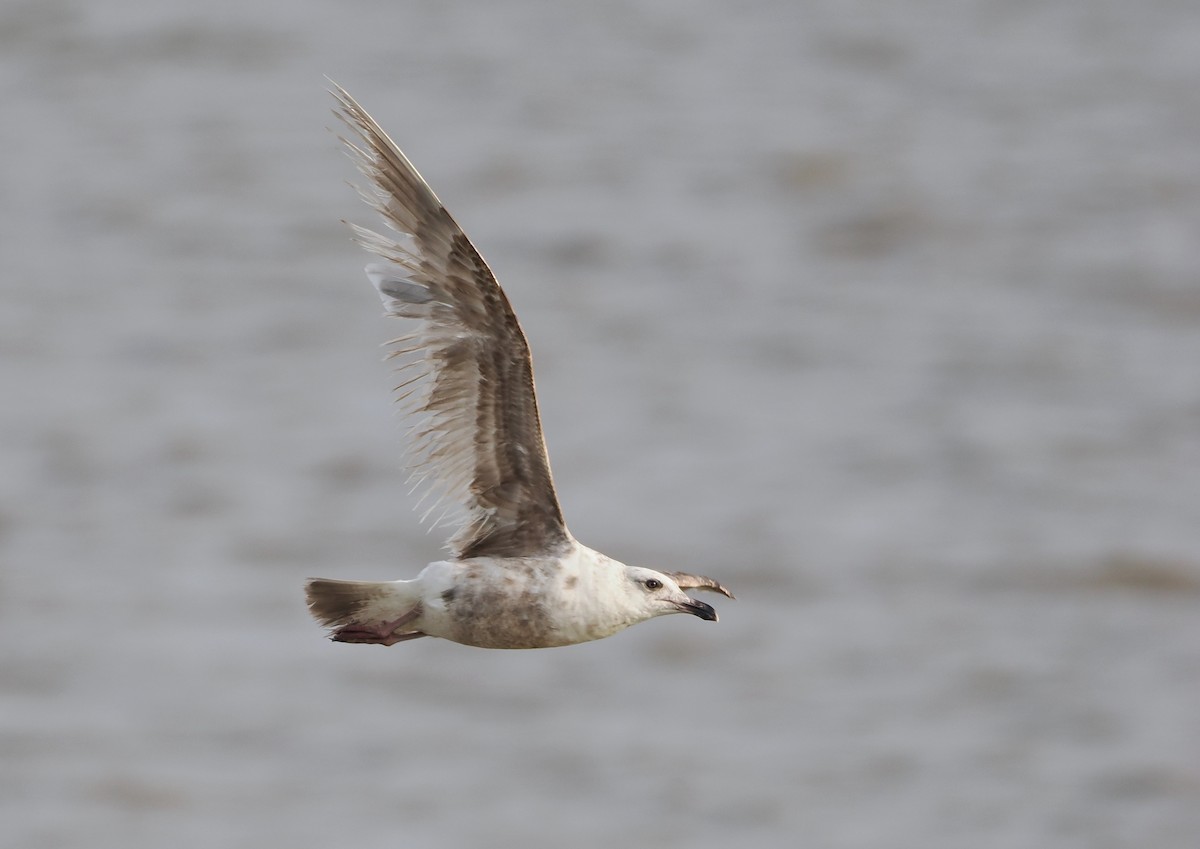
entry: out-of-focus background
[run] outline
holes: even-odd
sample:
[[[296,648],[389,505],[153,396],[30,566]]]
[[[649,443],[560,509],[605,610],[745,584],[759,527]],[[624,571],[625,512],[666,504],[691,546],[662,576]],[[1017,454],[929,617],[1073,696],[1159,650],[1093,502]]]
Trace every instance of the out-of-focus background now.
[[[10,0],[0,8],[0,293],[0,844],[15,847],[783,847],[1195,847],[1200,835],[1200,6],[1191,1],[630,2],[611,4]],[[393,335],[339,218],[375,223],[347,186],[324,74],[346,86],[394,135],[468,231],[508,289],[533,343],[548,439],[564,507],[577,537],[624,560],[715,575],[736,589],[717,626],[675,616],[581,648],[492,653],[428,639],[388,649],[328,644],[301,604],[304,577],[407,578],[440,553],[441,533],[422,530],[407,491],[380,343]]]

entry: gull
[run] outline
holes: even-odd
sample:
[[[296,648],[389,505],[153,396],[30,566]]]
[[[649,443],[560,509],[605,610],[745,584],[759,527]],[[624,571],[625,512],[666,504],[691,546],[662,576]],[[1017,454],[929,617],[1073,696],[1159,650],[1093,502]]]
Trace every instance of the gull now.
[[[337,642],[387,645],[428,635],[483,648],[529,649],[571,645],[610,636],[634,624],[665,614],[686,613],[714,623],[719,617],[711,606],[686,595],[684,589],[707,590],[734,597],[721,583],[703,576],[627,565],[579,543],[567,529],[554,488],[537,405],[529,346],[511,305],[487,264],[409,160],[374,120],[345,90],[333,83],[338,115],[355,137],[340,139],[371,186],[358,192],[397,236],[393,237],[350,224],[357,242],[384,262],[367,265],[366,272],[385,305],[387,315],[416,322],[412,331],[390,343],[404,375],[396,396],[416,422],[411,429],[407,454],[414,479],[430,486],[441,496],[426,516],[444,502],[457,509],[457,530],[446,544],[451,557],[428,564],[414,579],[381,582],[311,579],[305,585],[309,610]]]

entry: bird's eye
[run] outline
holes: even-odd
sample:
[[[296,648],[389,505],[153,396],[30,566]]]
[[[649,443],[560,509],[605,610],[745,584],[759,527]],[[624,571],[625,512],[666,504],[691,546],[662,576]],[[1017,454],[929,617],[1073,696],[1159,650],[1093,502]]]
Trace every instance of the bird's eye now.
[[[644,583],[645,587],[649,590],[655,590],[660,589],[663,585],[660,580],[653,578],[649,578]]]

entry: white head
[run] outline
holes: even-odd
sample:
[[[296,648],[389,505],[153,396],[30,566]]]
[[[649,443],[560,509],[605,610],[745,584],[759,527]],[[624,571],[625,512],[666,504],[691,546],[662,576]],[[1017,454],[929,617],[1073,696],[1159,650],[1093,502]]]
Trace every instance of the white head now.
[[[639,621],[663,615],[678,613],[688,613],[709,621],[719,621],[715,609],[708,604],[692,599],[684,593],[676,579],[670,575],[647,568],[625,566],[626,596],[634,610],[640,613]]]

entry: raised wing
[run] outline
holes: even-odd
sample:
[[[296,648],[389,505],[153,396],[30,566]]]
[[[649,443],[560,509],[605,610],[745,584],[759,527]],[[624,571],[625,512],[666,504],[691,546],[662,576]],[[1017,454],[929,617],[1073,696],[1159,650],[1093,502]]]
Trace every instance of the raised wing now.
[[[427,516],[444,500],[465,511],[461,526],[448,544],[457,557],[544,555],[571,542],[553,486],[536,400],[529,347],[514,312],[486,263],[411,163],[364,109],[345,90],[335,86],[341,118],[359,138],[343,141],[372,187],[359,193],[402,238],[398,240],[352,224],[358,242],[386,261],[366,269],[390,315],[419,320],[415,330],[391,343],[405,378],[397,390],[408,411],[416,417],[410,444],[410,465],[415,479],[431,484],[438,497]]]

